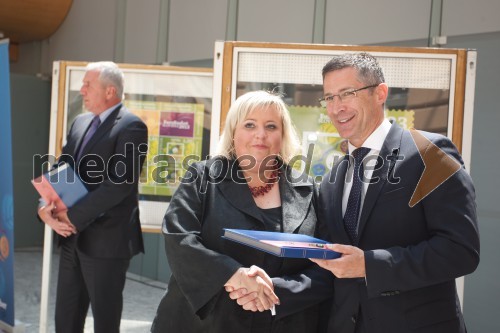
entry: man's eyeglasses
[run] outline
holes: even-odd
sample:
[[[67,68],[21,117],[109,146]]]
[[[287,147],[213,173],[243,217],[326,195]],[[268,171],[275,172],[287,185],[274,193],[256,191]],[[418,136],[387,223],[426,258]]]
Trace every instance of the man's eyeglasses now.
[[[355,97],[357,97],[357,92],[367,89],[376,87],[380,84],[375,84],[352,90],[348,90],[343,92],[339,94],[331,95],[320,98],[319,101],[320,105],[325,109],[328,104],[332,104],[334,102],[334,98],[337,97],[339,98],[339,101],[347,102]]]

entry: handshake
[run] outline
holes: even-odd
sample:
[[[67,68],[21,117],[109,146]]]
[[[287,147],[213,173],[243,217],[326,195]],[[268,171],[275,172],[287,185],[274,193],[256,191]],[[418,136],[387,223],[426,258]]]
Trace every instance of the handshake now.
[[[272,309],[274,305],[279,305],[279,300],[274,291],[273,283],[271,279],[264,270],[254,265],[249,268],[239,268],[233,276],[228,280],[224,286],[226,291],[229,292],[229,297],[237,302],[243,309],[255,312],[258,311],[262,312],[266,310]],[[309,259],[320,267],[329,271],[338,278],[366,278],[365,262],[364,251],[359,248],[350,245],[336,244],[329,244],[325,247],[341,254],[340,258],[334,259]]]
[[[254,312],[258,311],[261,312],[272,309],[275,305],[279,305],[279,300],[275,293],[272,281],[265,271],[254,265],[249,268],[239,268],[233,276],[228,280],[224,286],[226,291],[229,293],[229,297],[237,302],[243,309]]]

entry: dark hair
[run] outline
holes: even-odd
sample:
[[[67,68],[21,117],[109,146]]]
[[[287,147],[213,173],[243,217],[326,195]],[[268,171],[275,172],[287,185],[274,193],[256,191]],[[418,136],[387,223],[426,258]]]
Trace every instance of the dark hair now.
[[[364,52],[360,53],[351,53],[335,56],[329,61],[325,65],[322,70],[322,75],[324,80],[326,74],[330,72],[340,70],[346,68],[355,68],[358,74],[358,79],[365,84],[370,85],[379,84],[385,82],[384,74],[376,58],[370,54]]]

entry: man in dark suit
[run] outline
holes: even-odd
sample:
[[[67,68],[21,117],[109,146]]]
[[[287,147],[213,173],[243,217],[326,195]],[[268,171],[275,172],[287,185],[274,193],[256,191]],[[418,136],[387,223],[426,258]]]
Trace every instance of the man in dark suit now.
[[[312,260],[334,274],[333,306],[329,320],[329,332],[401,333],[406,332],[466,332],[454,279],[474,271],[479,263],[479,240],[474,187],[457,150],[450,140],[444,136],[418,131],[408,131],[384,119],[384,104],[389,93],[382,71],[374,57],[365,53],[335,56],[323,68],[324,97],[321,101],[339,134],[348,141],[350,155],[336,164],[321,184],[319,204],[319,220],[327,226],[333,244],[330,248],[343,254],[337,260]],[[367,154],[361,167],[351,163],[361,146]],[[278,294],[283,304],[287,301]]]
[[[132,256],[143,251],[143,246],[138,207],[138,180],[147,150],[147,127],[139,118],[132,114],[122,105],[123,87],[123,74],[116,64],[107,61],[88,64],[80,92],[86,109],[90,112],[77,117],[71,127],[59,161],[69,163],[75,170],[90,192],[66,211],[53,215],[54,204],[50,203],[39,209],[39,217],[57,232],[61,249],[56,304],[56,331],[63,333],[83,331],[89,304],[92,308],[95,332],[108,333],[119,332],[123,300],[122,295],[129,262]]]

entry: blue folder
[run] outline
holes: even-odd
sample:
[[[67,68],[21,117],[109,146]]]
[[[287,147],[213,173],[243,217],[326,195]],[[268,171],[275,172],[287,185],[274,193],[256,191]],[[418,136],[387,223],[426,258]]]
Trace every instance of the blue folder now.
[[[340,258],[341,254],[332,250],[325,248],[325,244],[329,242],[307,235],[275,232],[238,229],[228,229],[224,228],[223,238],[281,257],[292,258],[307,258],[330,259]]]

